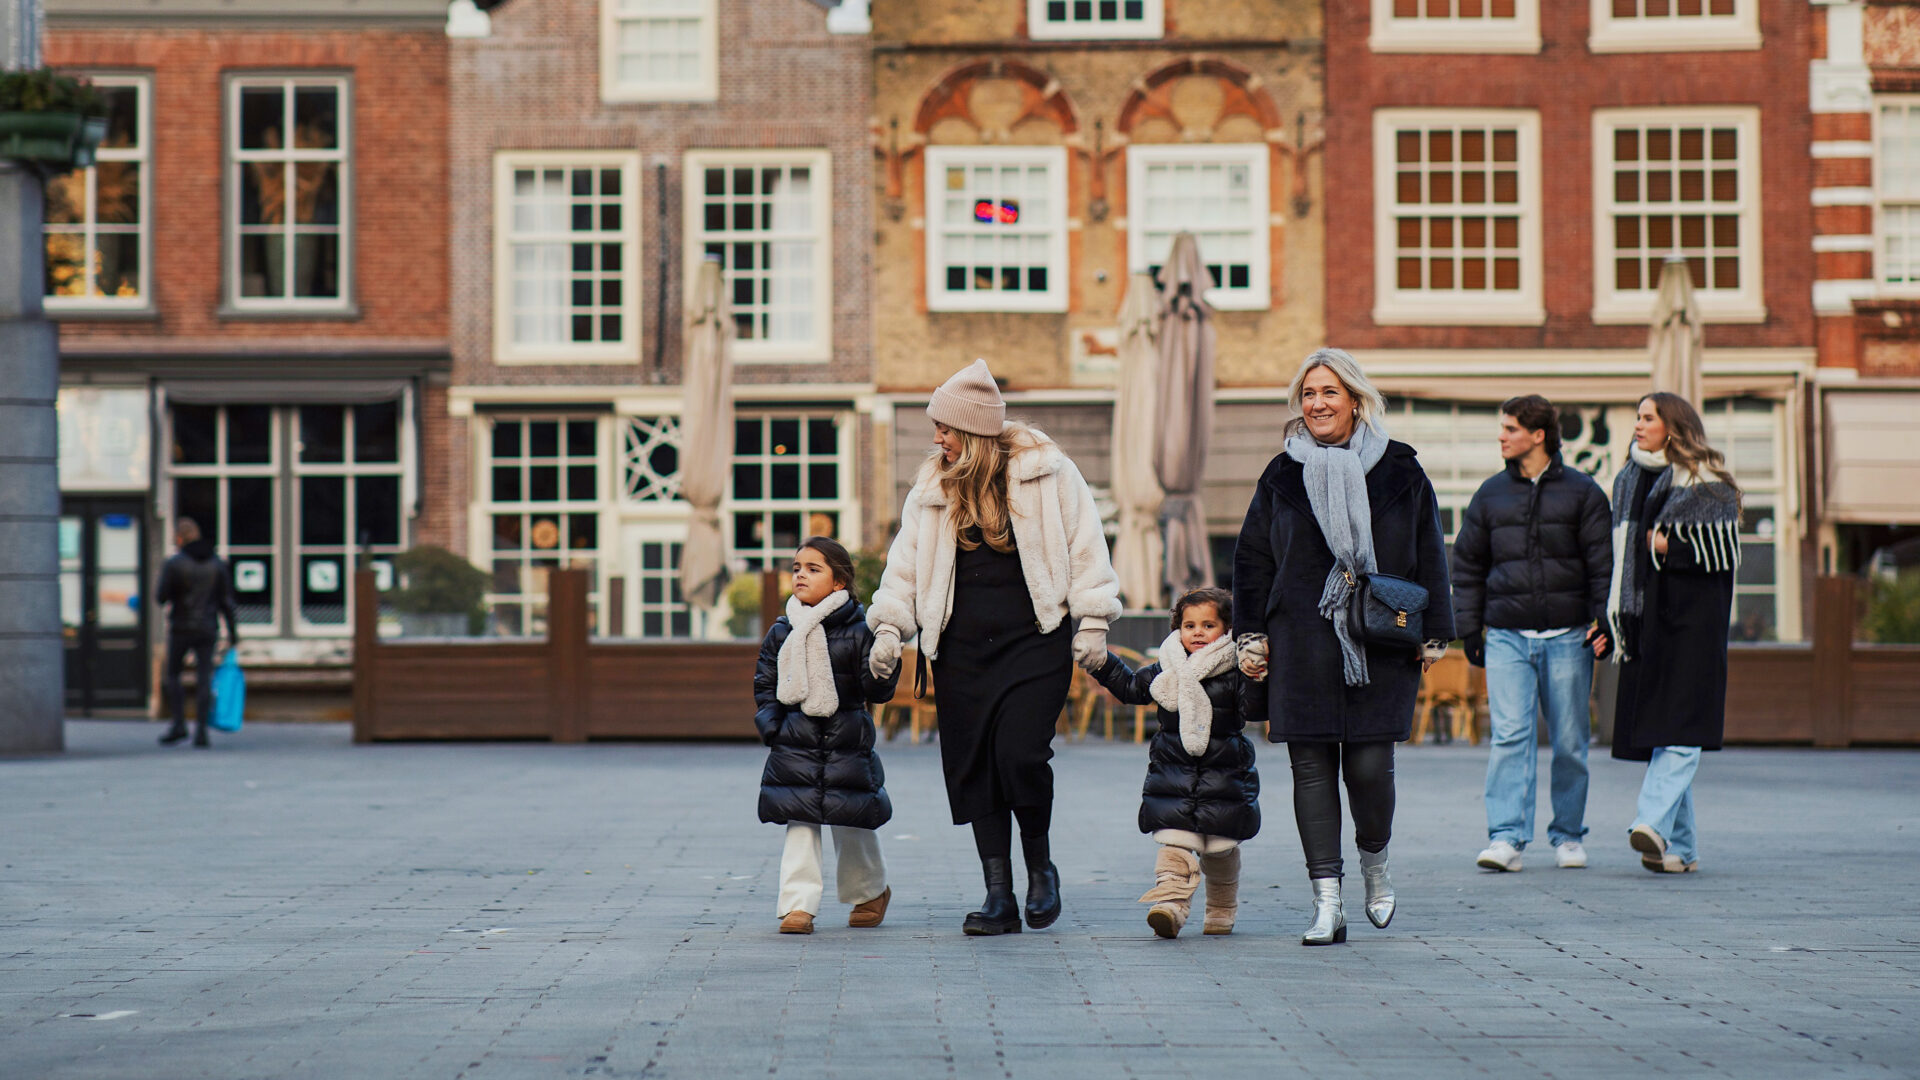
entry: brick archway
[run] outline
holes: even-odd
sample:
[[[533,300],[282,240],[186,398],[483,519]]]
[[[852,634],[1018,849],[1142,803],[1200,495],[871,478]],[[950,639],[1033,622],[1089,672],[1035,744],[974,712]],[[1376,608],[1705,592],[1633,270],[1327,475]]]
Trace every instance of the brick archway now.
[[[1060,84],[1045,72],[1019,61],[996,58],[966,63],[949,71],[923,96],[914,121],[913,133],[929,141],[938,141],[933,133],[947,121],[957,121],[973,128],[980,143],[1035,142],[1034,123],[1051,124],[1059,133],[1048,142],[1056,142],[1074,134],[1079,126],[1076,110]]]
[[[1254,73],[1218,57],[1194,55],[1165,64],[1134,85],[1123,104],[1116,123],[1118,133],[1129,141],[1173,142],[1266,141],[1284,125],[1278,108]],[[1215,139],[1216,134],[1227,134],[1227,138]]]

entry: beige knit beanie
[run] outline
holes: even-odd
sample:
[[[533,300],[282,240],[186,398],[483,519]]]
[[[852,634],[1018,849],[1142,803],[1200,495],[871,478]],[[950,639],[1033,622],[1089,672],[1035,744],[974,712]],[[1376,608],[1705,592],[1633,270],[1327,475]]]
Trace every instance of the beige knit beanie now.
[[[992,437],[1001,434],[1005,419],[1005,405],[985,359],[976,359],[972,364],[951,377],[935,391],[927,407],[929,418],[951,428],[976,435]]]

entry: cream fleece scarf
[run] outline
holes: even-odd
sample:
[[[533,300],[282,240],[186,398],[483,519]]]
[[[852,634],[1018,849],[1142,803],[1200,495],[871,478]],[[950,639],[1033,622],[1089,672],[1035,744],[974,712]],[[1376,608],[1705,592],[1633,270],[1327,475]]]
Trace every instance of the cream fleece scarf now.
[[[1174,631],[1163,642],[1158,656],[1163,671],[1151,681],[1149,694],[1162,708],[1178,714],[1182,746],[1190,756],[1199,757],[1205,753],[1210,742],[1213,719],[1212,704],[1200,682],[1232,668],[1236,662],[1235,646],[1230,635],[1224,635],[1190,655],[1185,650],[1178,631]]]
[[[781,704],[798,704],[805,715],[828,718],[837,712],[839,703],[823,623],[827,617],[848,603],[850,598],[846,590],[840,588],[814,606],[804,605],[796,595],[789,598],[786,613],[792,628],[778,653],[776,695]]]

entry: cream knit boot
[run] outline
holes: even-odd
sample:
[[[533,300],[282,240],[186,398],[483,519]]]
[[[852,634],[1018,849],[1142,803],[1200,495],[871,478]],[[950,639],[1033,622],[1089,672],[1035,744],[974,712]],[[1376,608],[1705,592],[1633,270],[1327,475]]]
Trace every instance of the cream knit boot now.
[[[1237,846],[1227,851],[1199,856],[1205,883],[1206,897],[1204,923],[1204,933],[1208,935],[1223,935],[1232,933],[1237,915],[1241,854]]]
[[[1156,885],[1140,898],[1141,902],[1154,903],[1147,916],[1148,924],[1159,937],[1176,938],[1190,914],[1192,897],[1199,883],[1200,867],[1197,858],[1188,850],[1162,844],[1156,859]]]

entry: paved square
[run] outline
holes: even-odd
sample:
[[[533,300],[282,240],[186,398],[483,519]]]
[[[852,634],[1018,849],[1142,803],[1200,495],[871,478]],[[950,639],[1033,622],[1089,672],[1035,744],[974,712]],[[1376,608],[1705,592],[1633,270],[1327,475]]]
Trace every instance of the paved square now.
[[[1394,864],[1402,906],[1390,931],[1373,931],[1350,898],[1347,946],[1301,948],[1307,898],[1282,751],[1263,745],[1266,830],[1247,846],[1241,928],[1230,938],[1155,939],[1135,898],[1149,885],[1153,849],[1133,826],[1145,748],[1093,743],[1059,747],[1055,844],[1067,912],[1049,932],[969,940],[957,928],[981,890],[968,832],[947,823],[934,746],[883,747],[897,812],[882,835],[896,894],[884,927],[854,932],[832,902],[809,939],[774,934],[779,830],[754,820],[761,750],[751,745],[350,745],[343,726],[257,726],[206,751],[157,749],[151,724],[71,722],[66,756],[0,764],[0,1077],[969,1077],[1916,1076],[1920,1062],[1920,753],[1736,750],[1706,757],[1698,787],[1703,872],[1674,878],[1646,874],[1623,842],[1641,769],[1595,753],[1587,871],[1557,871],[1542,838],[1520,874],[1481,873],[1483,748],[1402,748]]]

